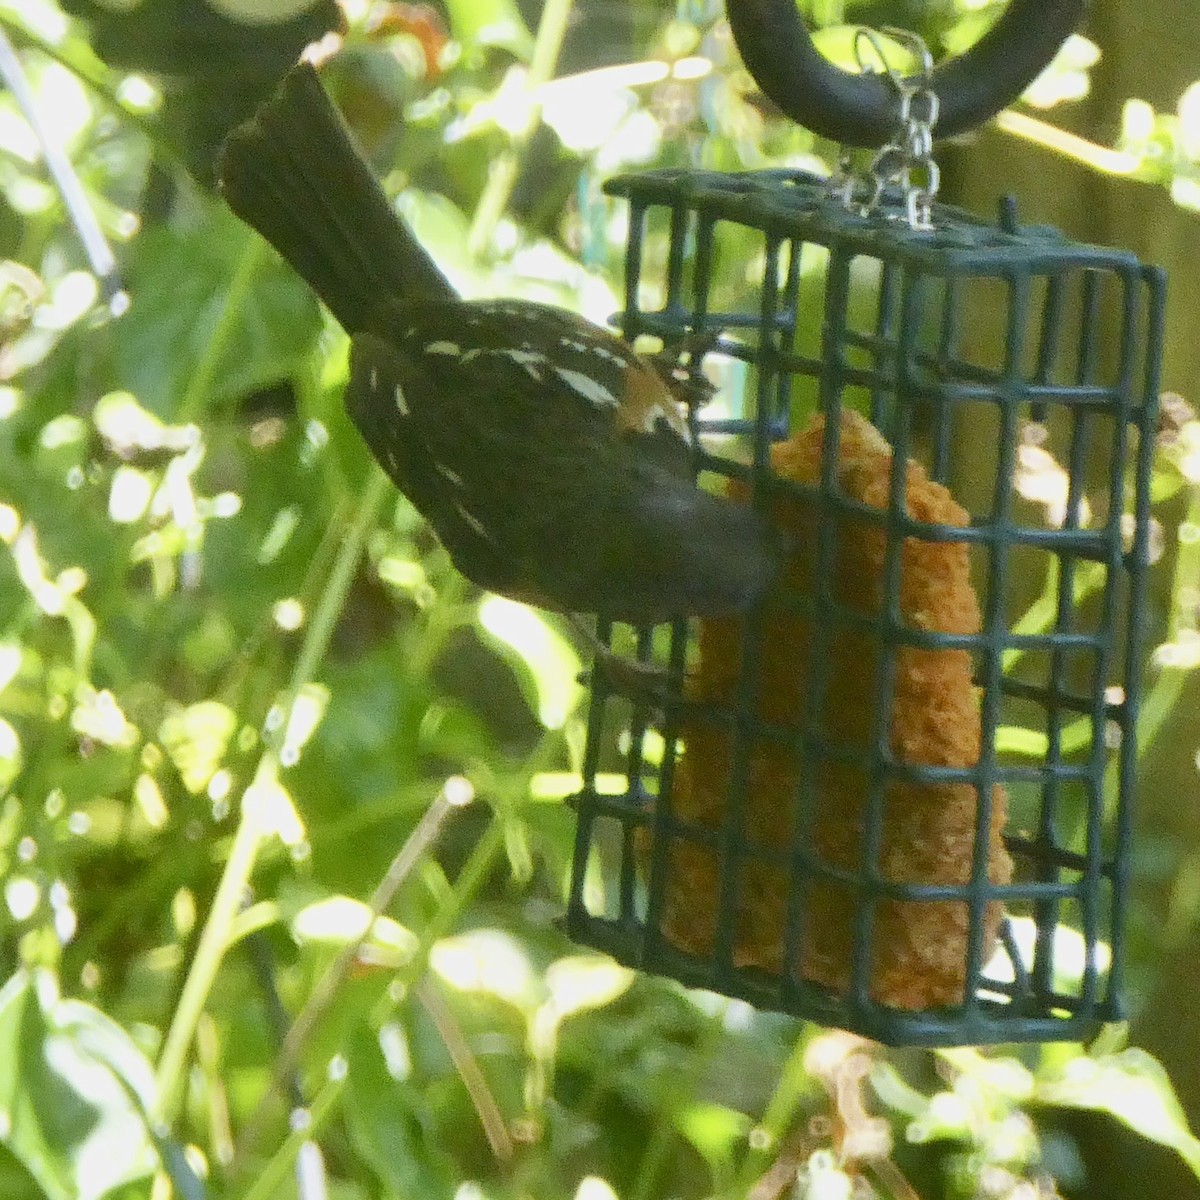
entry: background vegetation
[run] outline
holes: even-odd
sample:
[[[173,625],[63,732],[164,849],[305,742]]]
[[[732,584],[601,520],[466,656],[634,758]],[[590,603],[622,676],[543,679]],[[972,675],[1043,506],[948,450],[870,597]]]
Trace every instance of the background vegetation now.
[[[613,170],[670,160],[731,169],[832,159],[835,149],[765,115],[738,66],[717,6],[703,1],[448,0],[444,7],[344,0],[0,0],[0,27],[17,46],[50,140],[66,148],[119,262],[132,305],[116,316],[100,294],[29,127],[9,94],[0,99],[0,988],[0,1197],[454,1197],[1007,1198],[1199,1195],[1200,1027],[1200,809],[1196,777],[1200,583],[1200,424],[1177,402],[1155,473],[1159,541],[1140,784],[1133,1024],[1095,1043],[993,1051],[896,1052],[629,972],[569,944],[557,930],[574,822],[565,806],[581,746],[580,653],[559,621],[472,591],[371,463],[340,410],[346,342],[308,293],[210,193],[213,149],[306,43],[334,30],[328,79],[402,209],[464,291],[548,298],[603,320],[618,307],[620,223],[599,185]],[[1200,186],[1200,11],[1187,0],[1096,0],[1087,26],[1018,110],[944,153],[947,198],[986,212],[1006,187],[1021,191],[1024,214],[1089,240],[1124,244],[1173,270],[1167,386],[1195,396]],[[970,42],[1000,7],[982,0],[802,0],[832,56],[847,56],[846,22],[917,27],[940,53]],[[368,936],[368,902],[380,881],[400,889]]]

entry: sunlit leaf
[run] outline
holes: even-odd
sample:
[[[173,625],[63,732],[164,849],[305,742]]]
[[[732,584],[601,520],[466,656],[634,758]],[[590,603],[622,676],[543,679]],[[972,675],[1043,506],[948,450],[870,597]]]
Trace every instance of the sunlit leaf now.
[[[909,1141],[917,1144],[944,1138],[954,1140],[969,1136],[975,1117],[970,1105],[964,1097],[953,1091],[942,1091],[936,1093],[930,1098],[925,1110],[908,1125],[906,1135]]]
[[[535,973],[525,950],[519,941],[510,935],[496,929],[478,929],[439,940],[432,949],[429,960],[433,970],[445,981],[461,991],[486,993],[508,1002],[521,1009],[527,1009],[537,1001],[539,989]]]
[[[261,770],[243,794],[243,806],[248,813],[253,813],[262,830],[279,838],[286,847],[297,848],[304,843],[306,836],[305,825],[290,791],[279,779],[275,770]]]
[[[294,760],[319,725],[329,701],[328,688],[310,682],[300,690],[291,709],[281,748],[281,758],[286,764]]]
[[[470,47],[494,47],[507,50],[519,57],[527,59],[533,52],[533,38],[521,15],[518,5],[512,0],[448,0],[447,4],[453,36]]]
[[[158,733],[163,745],[178,770],[186,788],[194,794],[203,790],[223,760],[230,740],[237,726],[237,715],[227,706],[217,701],[202,701],[167,715]]]
[[[21,746],[17,731],[5,720],[0,717],[0,794],[4,793],[18,776],[22,766]]]
[[[1081,932],[1061,923],[1054,929],[1052,938],[1053,966],[1055,985],[1064,990],[1076,989],[1083,977],[1088,959],[1088,949],[1086,940]],[[1037,941],[1037,927],[1035,922],[1029,917],[1009,916],[1009,929],[1024,962],[1032,962]],[[1003,982],[1012,982],[1012,965],[1007,955],[998,950],[988,968],[989,974]],[[1097,941],[1093,949],[1094,968],[1100,974],[1111,967],[1112,955],[1111,947],[1107,942]]]
[[[529,607],[499,596],[489,595],[480,604],[479,617],[482,627],[491,635],[514,651],[529,670],[537,691],[537,710],[539,718],[548,729],[560,728],[579,701],[582,691],[576,679],[582,665],[572,646],[541,613]]]
[[[190,425],[174,426],[164,423],[159,417],[143,408],[131,393],[117,390],[104,396],[96,403],[93,413],[93,420],[97,430],[115,452],[126,456],[136,451],[145,452],[162,450],[181,452],[194,445],[199,438],[199,429]]]
[[[588,1175],[581,1180],[574,1196],[574,1200],[619,1200],[619,1197],[607,1181],[596,1175]]]
[[[579,792],[583,784],[582,776],[575,772],[539,772],[532,777],[529,787],[529,798],[533,800],[558,802]],[[595,775],[595,791],[601,795],[621,795],[628,789],[628,780],[625,775],[615,772],[606,772]]]
[[[626,992],[635,978],[635,973],[606,956],[585,954],[562,957],[551,964],[546,970],[546,983],[555,1012],[561,1019],[587,1009],[603,1007],[613,1002]]]
[[[1043,758],[1048,752],[1048,737],[1044,733],[1019,726],[999,726],[996,731],[994,742],[997,753],[1019,755],[1034,758]]]
[[[71,715],[71,727],[81,736],[104,745],[122,748],[129,748],[135,745],[140,735],[137,727],[129,721],[114,695],[106,689],[98,690],[86,684],[77,688],[74,708]]]
[[[1101,1058],[1081,1056],[1066,1063],[1058,1077],[1039,1081],[1038,1097],[1046,1102],[1065,1106],[1105,1111],[1139,1134],[1177,1151],[1196,1175],[1200,1178],[1200,1140],[1190,1130],[1182,1107],[1164,1068],[1146,1052],[1133,1048]]]
[[[299,911],[291,921],[292,934],[299,943],[312,942],[344,945],[362,939],[370,924],[369,942],[398,965],[409,960],[417,949],[420,940],[412,932],[390,917],[379,915],[372,922],[370,907],[361,901],[345,896],[333,896],[308,905]]]
[[[1095,43],[1078,34],[1072,34],[1067,39],[1052,61],[1024,91],[1022,99],[1035,107],[1047,109],[1065,102],[1084,99],[1090,92],[1090,70],[1099,61],[1100,52]]]
[[[151,1065],[117,1025],[90,1004],[61,1000],[50,974],[19,971],[0,991],[0,1139],[24,1165],[50,1200],[97,1200],[111,1189],[148,1174],[157,1162],[142,1114],[149,1107],[154,1094]]]
[[[22,656],[20,644],[14,642],[0,642],[0,693],[16,678],[21,668]]]
[[[727,1106],[713,1103],[698,1102],[682,1106],[675,1114],[675,1123],[680,1132],[706,1160],[714,1171],[720,1171],[730,1162],[734,1148],[754,1124],[749,1116]]]
[[[114,523],[131,524],[140,521],[147,511],[153,494],[154,484],[146,473],[133,467],[122,465],[113,473],[109,498],[109,514]]]
[[[953,1048],[939,1052],[942,1058],[953,1065],[956,1070],[969,1077],[1006,1099],[1018,1102],[1024,1102],[1030,1099],[1035,1090],[1035,1080],[1032,1072],[1015,1058],[993,1056],[971,1048]]]

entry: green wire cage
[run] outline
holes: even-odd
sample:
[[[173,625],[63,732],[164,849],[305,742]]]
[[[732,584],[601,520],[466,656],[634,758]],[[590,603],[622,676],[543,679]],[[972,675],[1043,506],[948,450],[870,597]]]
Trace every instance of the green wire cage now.
[[[935,205],[931,231],[911,229],[897,194],[865,216],[831,200],[826,181],[797,171],[731,175],[660,171],[615,179],[609,189],[629,202],[625,336],[705,349],[723,382],[713,401],[693,412],[700,482],[756,505],[789,533],[791,559],[775,595],[745,619],[694,621],[637,633],[640,655],[674,680],[653,703],[614,672],[598,671],[593,683],[568,921],[570,935],[634,967],[896,1044],[952,1044],[1083,1038],[1123,1015],[1122,980],[1151,462],[1156,426],[1165,279],[1128,253],[1074,243],[1051,229],[1020,226],[1010,203],[996,225]]]

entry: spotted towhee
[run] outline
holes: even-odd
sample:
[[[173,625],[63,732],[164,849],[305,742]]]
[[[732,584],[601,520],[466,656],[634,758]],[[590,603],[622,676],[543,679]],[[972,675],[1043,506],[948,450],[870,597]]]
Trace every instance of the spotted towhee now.
[[[621,339],[562,308],[511,299],[467,301],[460,298],[388,202],[310,64],[295,67],[253,119],[230,133],[218,164],[222,191],[233,210],[267,239],[316,292],[352,337],[347,410],[380,464],[430,523],[462,573],[484,588],[549,608],[644,624],[685,616],[742,612],[764,594],[779,568],[777,537],[763,516],[748,506],[709,493],[694,484],[692,439],[682,412],[686,388],[668,363],[640,355]]]

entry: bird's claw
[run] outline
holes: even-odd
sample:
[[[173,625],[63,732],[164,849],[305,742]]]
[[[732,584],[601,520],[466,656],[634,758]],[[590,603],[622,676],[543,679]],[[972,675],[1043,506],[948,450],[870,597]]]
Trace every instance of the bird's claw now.
[[[666,346],[658,353],[648,356],[651,363],[676,397],[694,411],[710,401],[718,389],[700,370],[704,356],[716,350],[723,332],[717,329],[690,330],[681,339]]]
[[[684,673],[659,664],[630,658],[615,652],[579,617],[573,614],[570,618],[572,626],[593,651],[593,670],[588,675],[600,675],[613,693],[624,696],[636,705],[651,708],[657,712],[680,705],[684,697]]]

